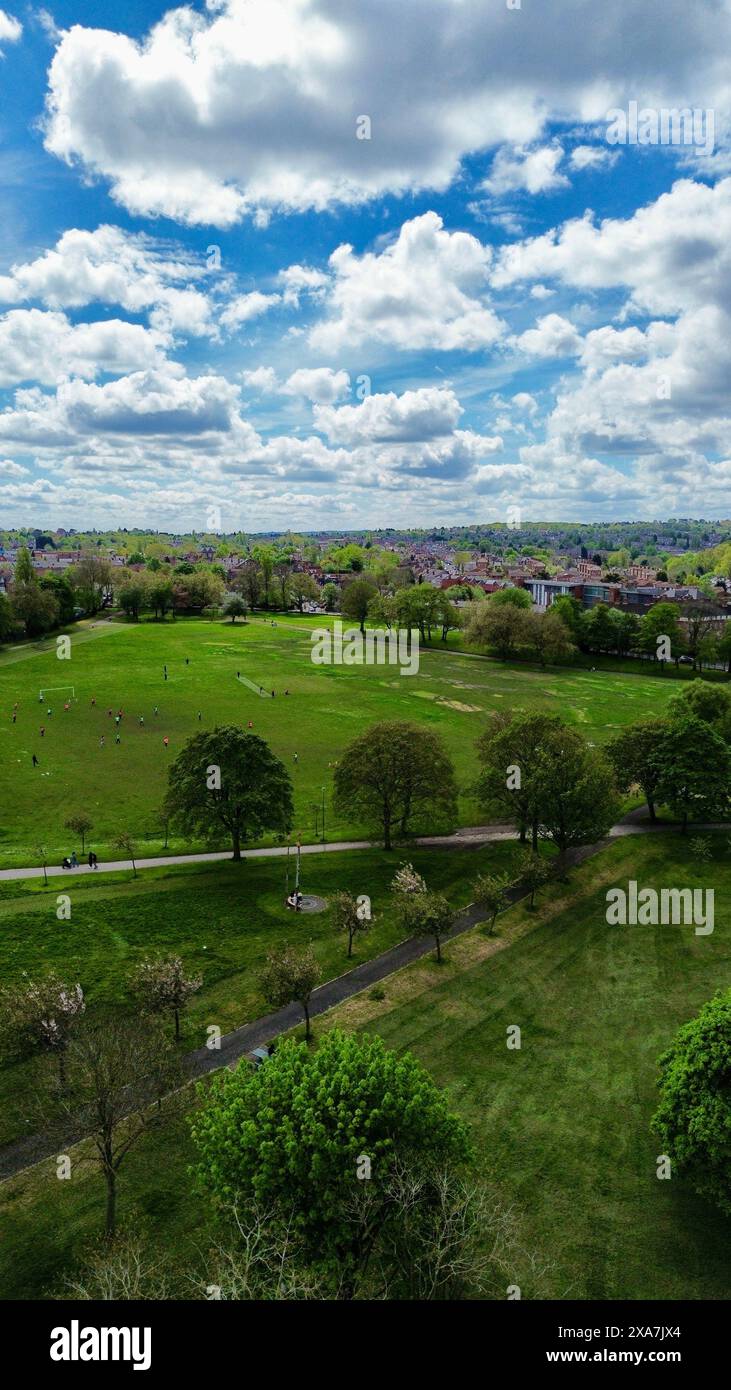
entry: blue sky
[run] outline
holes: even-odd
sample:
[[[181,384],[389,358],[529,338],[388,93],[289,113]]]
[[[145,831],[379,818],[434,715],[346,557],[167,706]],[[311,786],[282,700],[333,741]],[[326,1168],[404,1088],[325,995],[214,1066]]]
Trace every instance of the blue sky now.
[[[206,528],[220,515],[220,530],[309,529],[503,520],[517,508],[525,520],[729,515],[729,446],[731,198],[728,151],[730,5],[724,0],[617,1],[601,18],[591,0],[485,6],[472,0],[216,0],[173,9],[154,3],[92,6],[64,2],[46,10],[10,2],[0,12],[0,514],[3,524]],[[651,116],[663,109],[710,111],[693,144],[655,143]],[[645,144],[609,144],[610,114],[635,102],[647,113]]]

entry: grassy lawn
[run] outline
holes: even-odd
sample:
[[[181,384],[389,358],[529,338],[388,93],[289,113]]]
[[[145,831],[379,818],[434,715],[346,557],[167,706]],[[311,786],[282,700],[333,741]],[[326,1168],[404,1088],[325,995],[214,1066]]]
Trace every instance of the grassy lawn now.
[[[648,1128],[656,1103],[656,1060],[681,1024],[731,978],[731,871],[724,837],[718,837],[714,862],[697,871],[678,836],[617,842],[574,874],[568,900],[548,902],[533,916],[519,906],[499,920],[502,949],[477,929],[450,946],[445,967],[422,962],[385,983],[386,999],[378,1004],[362,994],[327,1017],[330,1023],[379,1033],[389,1046],[413,1052],[449,1092],[455,1107],[470,1121],[484,1167],[524,1216],[524,1244],[552,1264],[543,1297],[588,1299],[727,1299],[730,1280],[731,1222],[693,1195],[679,1178],[660,1182],[654,1174],[659,1144]],[[717,924],[711,937],[695,937],[692,927],[607,927],[605,917],[607,887],[625,885],[631,877],[644,886],[715,887]],[[506,1028],[516,1024],[523,1030],[521,1051],[506,1049]],[[516,1281],[530,1287],[530,1273],[516,1270]]]
[[[140,854],[160,854],[164,837],[159,810],[166,787],[168,765],[193,732],[222,723],[252,724],[288,766],[295,786],[296,829],[307,842],[321,834],[320,809],[325,788],[327,838],[336,839],[365,835],[370,828],[333,813],[330,803],[333,766],[345,745],[372,722],[389,718],[418,720],[444,735],[463,790],[458,814],[461,825],[480,820],[480,812],[467,790],[474,776],[474,742],[492,713],[521,707],[559,712],[599,744],[630,720],[658,713],[677,686],[677,681],[564,668],[542,671],[537,667],[477,661],[449,650],[424,650],[418,675],[400,677],[397,667],[312,666],[308,631],[323,619],[276,618],[276,627],[258,615],[246,625],[197,620],[129,625],[102,621],[73,634],[70,660],[57,660],[55,643],[48,641],[0,652],[0,784],[4,813],[0,819],[0,867],[39,862],[38,846],[43,845],[53,863],[75,846],[72,835],[63,829],[66,818],[83,810],[93,821],[92,845],[102,857],[119,858],[112,840],[121,829],[135,836]],[[77,699],[65,713],[63,692],[39,702],[39,690],[73,685]],[[107,712],[124,710],[120,746],[114,744],[114,721]],[[277,696],[264,699],[236,678],[238,673]],[[170,851],[204,848],[170,838]],[[30,765],[34,751],[41,765]],[[17,701],[17,723],[11,719]]]
[[[472,1126],[480,1166],[518,1210],[524,1248],[549,1268],[541,1283],[542,1296],[563,1299],[720,1299],[728,1297],[730,1224],[688,1190],[679,1178],[662,1183],[654,1176],[658,1144],[647,1128],[656,1103],[656,1059],[681,1023],[729,979],[731,960],[731,874],[723,837],[717,837],[714,861],[697,873],[679,836],[621,840],[571,875],[570,883],[547,893],[533,915],[520,905],[500,918],[495,938],[479,927],[449,945],[444,966],[425,960],[384,982],[382,1002],[363,993],[315,1023],[318,1033],[331,1026],[376,1031],[394,1048],[410,1050],[422,1060]],[[40,1297],[56,1284],[85,1241],[99,1231],[104,1197],[97,1174],[76,1164],[71,1182],[58,1182],[53,1164],[44,1163],[0,1187],[4,1238],[0,1246],[0,1296]],[[212,1230],[209,1209],[192,1197],[186,1169],[192,1155],[183,1121],[135,1149],[120,1185],[120,1214],[177,1264],[198,1268]],[[717,924],[711,937],[696,937],[689,927],[608,928],[605,921],[606,890],[633,877],[644,886],[715,887]],[[514,1278],[530,1297],[532,1272],[520,1256]],[[506,1028],[517,1023],[522,1031],[521,1051],[507,1051]]]
[[[238,865],[222,863],[147,871],[135,881],[131,874],[78,878],[49,886],[4,884],[12,893],[0,899],[0,978],[6,983],[53,968],[68,982],[81,982],[89,1008],[125,997],[125,979],[147,953],[179,953],[190,971],[203,977],[203,986],[182,1018],[182,1046],[189,1051],[206,1043],[206,1026],[217,1024],[224,1033],[269,1011],[256,980],[270,947],[286,940],[312,942],[326,981],[397,943],[403,936],[391,906],[390,883],[405,851],[346,851],[303,858],[303,887],[328,899],[339,889],[370,895],[374,917],[371,929],[357,938],[352,962],[347,959],[347,941],[333,930],[332,911],[295,916],[285,908],[285,859],[254,860]],[[469,903],[471,884],[479,872],[511,870],[517,864],[518,845],[502,842],[476,850],[408,851],[408,856],[424,874],[430,886],[445,891],[457,907]],[[28,1131],[26,1101],[41,1062],[36,1058],[0,1064],[0,1145]],[[70,920],[56,918],[57,893],[68,892],[72,900]]]

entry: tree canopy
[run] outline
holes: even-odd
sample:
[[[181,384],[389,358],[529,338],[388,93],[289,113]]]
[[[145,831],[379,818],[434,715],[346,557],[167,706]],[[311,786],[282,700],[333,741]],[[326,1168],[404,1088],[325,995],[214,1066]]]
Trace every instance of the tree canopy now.
[[[211,731],[202,732],[190,738],[169,770],[169,783],[164,805],[164,814],[185,833],[213,838],[226,831],[231,839],[234,859],[241,859],[241,844],[270,830],[283,836],[290,831],[293,815],[292,784],[286,769],[264,740],[235,726],[218,726]]]

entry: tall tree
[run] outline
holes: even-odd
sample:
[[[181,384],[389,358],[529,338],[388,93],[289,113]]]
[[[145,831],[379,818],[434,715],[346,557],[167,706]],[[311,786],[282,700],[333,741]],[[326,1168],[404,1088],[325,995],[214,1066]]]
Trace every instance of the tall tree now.
[[[274,1213],[289,1213],[308,1254],[352,1297],[352,1285],[367,1263],[394,1206],[385,1197],[386,1189],[404,1162],[411,1161],[423,1170],[435,1162],[458,1169],[471,1155],[464,1123],[450,1112],[446,1098],[414,1057],[387,1050],[380,1038],[330,1032],[314,1053],[292,1041],[284,1041],[265,1065],[253,1072],[245,1066],[219,1074],[208,1088],[191,1124],[198,1155],[198,1184],[220,1200],[237,1200],[242,1213],[259,1204]],[[364,1184],[377,1198],[368,1224],[353,1221],[353,1202],[362,1165],[367,1161],[370,1177]]]
[[[28,584],[37,582],[37,576],[33,567],[30,551],[27,546],[22,546],[18,552],[13,573],[13,579],[15,584]]]
[[[618,816],[620,807],[612,768],[607,759],[595,749],[589,747],[579,734],[565,727],[553,731],[542,747],[536,779],[536,793],[540,835],[553,841],[562,853],[571,847],[596,842],[605,835]]]
[[[690,820],[710,820],[728,815],[731,786],[731,750],[711,725],[691,715],[685,715],[671,721],[651,759],[657,780],[656,789],[657,801],[668,805],[680,819],[685,834]]]
[[[428,813],[449,822],[455,817],[457,790],[453,767],[441,738],[431,731],[409,722],[387,721],[370,726],[344,750],[335,771],[335,806],[344,814],[358,813],[382,826],[385,849],[391,849],[394,828],[405,835],[413,815]]]
[[[186,833],[213,838],[225,831],[231,838],[234,860],[241,860],[241,843],[270,831],[283,836],[290,830],[293,816],[292,785],[286,769],[264,740],[235,726],[220,726],[211,731],[199,733],[189,740],[170,768],[168,789],[164,809],[166,815]]]
[[[375,583],[371,577],[363,577],[349,582],[343,587],[341,608],[343,616],[359,623],[360,631],[365,633],[365,621],[368,614],[370,603],[377,597],[378,591]]]
[[[496,807],[518,828],[522,842],[530,832],[534,850],[538,844],[539,807],[538,798],[538,775],[542,750],[550,741],[551,736],[559,733],[565,727],[559,716],[518,710],[512,715],[497,715],[477,741],[477,754],[482,767],[474,789],[482,805],[491,812]]]
[[[668,721],[663,719],[636,722],[626,727],[606,746],[605,752],[613,768],[618,788],[621,792],[629,792],[635,785],[640,788],[646,800],[650,820],[654,822],[657,818],[656,811],[657,788],[659,776],[656,759],[657,752],[668,729]]]
[[[731,692],[723,686],[712,684],[706,680],[694,679],[668,701],[667,712],[670,718],[682,717],[688,714],[711,725],[727,742],[731,742]]]
[[[681,1027],[669,1048],[658,1060],[660,1101],[651,1126],[682,1175],[687,1177],[697,1192],[729,1216],[731,1211],[731,989],[727,989],[705,1004],[696,1017]]]
[[[88,613],[95,614],[99,609],[106,589],[110,587],[112,582],[112,569],[108,560],[92,551],[85,551],[73,572],[73,579],[80,596],[82,605]]]

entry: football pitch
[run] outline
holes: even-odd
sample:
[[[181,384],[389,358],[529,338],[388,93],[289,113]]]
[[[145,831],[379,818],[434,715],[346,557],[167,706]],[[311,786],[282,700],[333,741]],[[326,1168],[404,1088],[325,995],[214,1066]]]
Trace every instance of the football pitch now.
[[[82,811],[94,822],[90,842],[101,856],[111,856],[115,836],[124,831],[136,840],[139,854],[159,854],[166,838],[160,810],[170,764],[191,734],[230,722],[263,736],[289,769],[295,788],[295,832],[306,842],[322,837],[324,804],[326,837],[332,841],[368,834],[372,828],[334,813],[331,803],[333,772],[343,748],[368,725],[384,719],[414,720],[442,735],[454,761],[460,786],[459,824],[473,824],[483,818],[469,790],[476,773],[474,742],[493,713],[521,708],[556,712],[599,745],[627,722],[659,713],[679,683],[601,671],[509,665],[433,649],[422,650],[418,674],[400,676],[398,666],[313,665],[309,632],[325,620],[254,616],[246,625],[203,620],[132,624],[102,622],[71,633],[70,659],[58,659],[55,641],[8,650],[0,655],[0,784],[3,812],[0,822],[0,865],[38,863],[41,845],[52,862],[77,847],[63,822]],[[166,848],[177,851],[202,848],[169,836]]]

